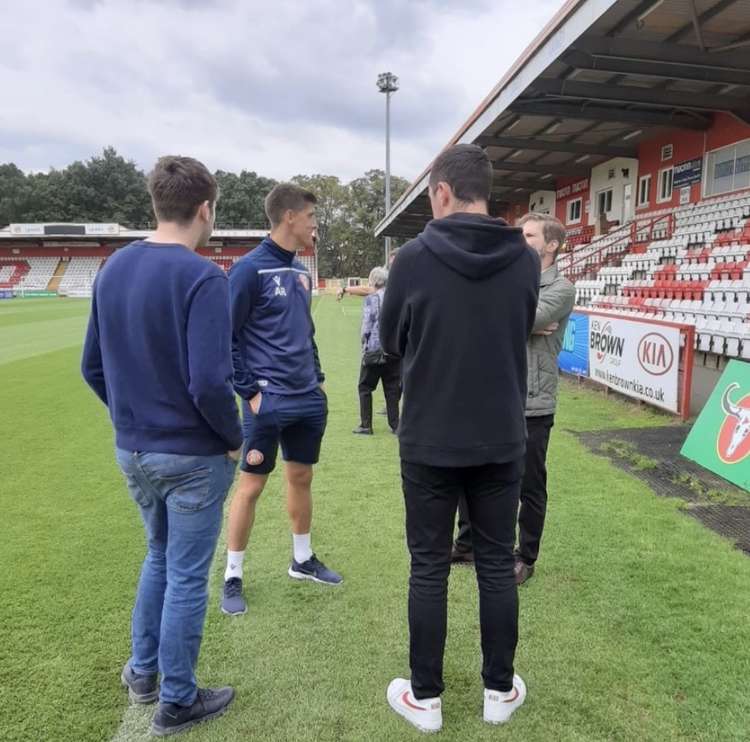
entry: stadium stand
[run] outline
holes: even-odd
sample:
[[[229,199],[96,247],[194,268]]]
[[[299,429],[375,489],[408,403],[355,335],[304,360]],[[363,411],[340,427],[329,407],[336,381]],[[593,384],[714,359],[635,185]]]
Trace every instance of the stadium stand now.
[[[238,258],[232,257],[222,257],[210,256],[209,259],[216,264],[225,271],[229,271],[229,270],[236,260]]]
[[[60,295],[82,297],[90,296],[96,275],[105,259],[97,256],[91,257],[71,257],[57,290]]]
[[[487,150],[495,175],[488,212],[512,222],[529,210],[553,214],[566,226],[567,242],[558,267],[575,283],[579,306],[645,319],[672,320],[696,328],[692,373],[695,410],[707,399],[729,358],[750,358],[750,63],[747,3],[740,0],[704,0],[689,12],[680,0],[570,0],[533,41],[448,143],[474,143]],[[378,235],[407,239],[419,233],[431,217],[428,165],[375,228]]]
[[[28,262],[24,260],[0,260],[0,289],[11,289],[19,285],[30,271],[30,266]]]
[[[669,237],[651,242],[644,253],[629,253],[620,258],[606,247],[605,238],[577,248],[564,257],[563,272],[574,272],[576,264],[588,262],[588,275],[575,281],[578,304],[629,316],[646,317],[696,325],[696,348],[705,353],[750,359],[750,272],[747,268],[750,251],[750,191],[719,199],[713,198],[679,208],[674,213],[675,232]]]
[[[5,282],[0,281],[0,288],[9,288],[20,291],[25,290],[45,290],[52,278],[56,268],[60,261],[60,256],[41,257],[37,256],[24,256],[15,258],[0,257],[0,266],[7,271],[6,266],[13,266]]]
[[[95,275],[115,251],[134,240],[147,238],[149,232],[145,230],[130,230],[115,224],[12,224],[0,230],[0,290],[11,295],[24,295],[30,292],[48,292],[71,297],[90,297]],[[240,258],[255,247],[269,233],[265,230],[253,230],[215,229],[207,247],[199,248],[197,252],[226,271]],[[318,286],[317,257],[314,249],[297,254],[299,258],[312,273],[314,286]]]
[[[721,199],[709,199],[674,211],[675,232],[672,236],[649,244],[645,253],[628,253],[620,260],[598,241],[579,247],[566,256],[565,269],[571,272],[578,261],[588,261],[590,275],[575,282],[577,304],[628,316],[660,319],[696,326],[696,349],[704,353],[750,360],[750,271],[747,267],[750,253],[750,192]],[[613,261],[621,264],[597,267],[599,262]],[[592,255],[601,256],[600,261],[592,260]]]

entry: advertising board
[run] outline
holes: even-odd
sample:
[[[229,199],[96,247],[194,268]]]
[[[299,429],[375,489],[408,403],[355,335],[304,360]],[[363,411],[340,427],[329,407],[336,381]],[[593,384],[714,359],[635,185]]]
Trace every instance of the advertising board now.
[[[589,316],[589,366],[591,379],[622,393],[676,413],[678,412],[680,329],[676,327],[657,325],[609,316],[599,316],[594,313]]]
[[[682,455],[750,492],[750,364],[732,359],[728,364],[719,381],[692,428],[681,450]]]

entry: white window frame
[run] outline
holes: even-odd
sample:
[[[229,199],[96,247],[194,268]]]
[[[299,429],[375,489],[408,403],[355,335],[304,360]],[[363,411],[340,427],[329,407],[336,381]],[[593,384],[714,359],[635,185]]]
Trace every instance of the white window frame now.
[[[659,171],[657,186],[656,203],[666,203],[672,201],[674,188],[673,185],[673,167],[667,167],[669,168],[664,168]],[[662,196],[662,187],[663,179],[667,172],[671,172],[669,195],[667,196]]]
[[[712,157],[715,153],[735,147],[735,171],[733,174],[733,182],[736,175],[736,158],[737,160],[736,148],[750,141],[750,137],[731,144],[722,146],[709,151],[704,155],[703,172],[703,177],[701,187],[701,191],[704,198],[727,194],[742,190],[747,190],[746,186],[735,187],[734,183],[730,189],[722,191],[715,191],[709,194],[708,192],[709,182],[713,180],[709,163],[715,168],[715,162],[712,162]]]
[[[637,201],[636,208],[647,206],[650,204],[650,195],[652,179],[652,175],[650,174],[639,177],[638,182]],[[647,182],[648,184],[645,189],[646,200],[641,200],[641,196],[643,189],[643,184]]]
[[[666,144],[661,147],[660,156],[662,162],[667,162],[673,159],[674,155],[674,149],[673,144]],[[665,156],[665,151],[668,150],[668,156]]]
[[[583,211],[583,201],[582,196],[578,198],[569,200],[567,204],[566,211],[566,224],[577,224],[581,223],[582,219]],[[577,219],[571,219],[572,207],[574,203],[579,203],[579,215]]]

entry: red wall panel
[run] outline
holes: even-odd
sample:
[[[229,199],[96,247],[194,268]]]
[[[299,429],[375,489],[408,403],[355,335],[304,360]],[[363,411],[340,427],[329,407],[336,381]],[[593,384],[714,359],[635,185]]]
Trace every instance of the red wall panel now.
[[[575,192],[571,191],[573,186],[582,182],[584,179],[577,177],[557,179],[555,186],[557,192],[570,186],[571,190],[567,195],[556,198],[555,215],[564,225],[573,227],[584,226],[588,224],[588,215],[586,212],[586,205],[590,198],[590,178],[587,178],[587,183],[586,187]],[[582,198],[581,211],[581,220],[568,225],[567,221],[568,205],[569,202],[578,198]]]

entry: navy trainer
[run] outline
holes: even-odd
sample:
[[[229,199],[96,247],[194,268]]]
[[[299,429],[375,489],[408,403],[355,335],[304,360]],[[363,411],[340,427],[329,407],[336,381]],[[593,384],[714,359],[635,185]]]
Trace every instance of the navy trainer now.
[[[243,591],[243,583],[241,578],[232,577],[224,582],[223,595],[221,603],[221,610],[224,614],[231,615],[240,615],[246,613],[247,609],[247,605],[242,593]]]
[[[156,736],[165,736],[180,733],[198,724],[220,716],[225,713],[234,698],[235,693],[233,688],[228,687],[209,689],[198,689],[195,702],[190,706],[184,706],[168,703],[161,703],[152,721],[152,733]]]
[[[128,695],[131,702],[138,704],[149,704],[155,702],[159,695],[159,689],[157,673],[146,675],[136,673],[131,667],[129,661],[124,667],[121,674],[121,679],[122,685],[128,689]]]
[[[307,561],[300,563],[293,559],[288,571],[289,576],[296,579],[305,580],[311,580],[319,583],[331,585],[340,585],[343,581],[342,576],[327,567],[313,554]]]

